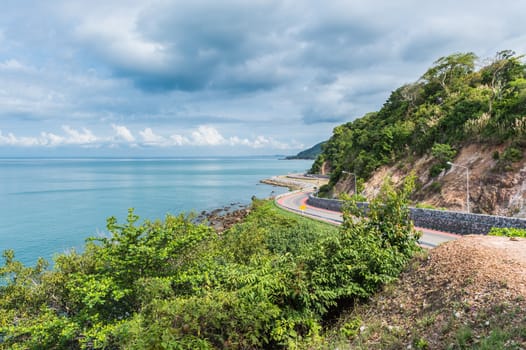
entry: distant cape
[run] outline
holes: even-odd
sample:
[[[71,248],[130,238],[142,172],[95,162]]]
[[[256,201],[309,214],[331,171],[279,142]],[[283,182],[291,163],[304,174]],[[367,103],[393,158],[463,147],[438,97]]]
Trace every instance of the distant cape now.
[[[300,152],[297,155],[293,156],[288,156],[284,159],[291,160],[299,159],[314,160],[322,151],[322,145],[326,143],[326,140],[315,145],[310,148]]]

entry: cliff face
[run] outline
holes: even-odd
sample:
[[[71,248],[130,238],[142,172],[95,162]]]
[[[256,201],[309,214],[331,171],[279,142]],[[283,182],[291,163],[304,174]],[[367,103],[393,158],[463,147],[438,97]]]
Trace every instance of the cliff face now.
[[[522,160],[506,165],[505,170],[494,156],[496,152],[502,153],[506,145],[496,146],[489,146],[481,144],[470,144],[460,149],[452,163],[469,167],[469,178],[470,208],[471,212],[505,216],[526,217],[526,154],[523,154]],[[430,156],[425,156],[415,159],[407,158],[388,166],[383,166],[376,170],[370,179],[364,183],[364,193],[366,197],[370,198],[376,195],[385,179],[390,176],[394,183],[398,184],[413,171],[417,177],[417,188],[413,196],[414,202],[431,205],[435,207],[461,211],[466,211],[466,170],[461,167],[453,166],[450,170],[445,170],[436,177],[431,177],[430,172],[434,159]],[[342,192],[352,192],[354,185],[352,175],[341,179],[334,187],[332,195],[336,196]]]

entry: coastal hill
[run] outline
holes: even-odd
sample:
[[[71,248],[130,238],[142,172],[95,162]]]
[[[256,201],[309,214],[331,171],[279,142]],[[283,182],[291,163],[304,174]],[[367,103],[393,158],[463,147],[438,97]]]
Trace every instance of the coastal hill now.
[[[317,158],[322,152],[322,147],[325,142],[321,142],[305,150],[298,153],[297,155],[293,156],[288,156],[284,159],[290,160],[301,159],[309,160],[311,159],[313,160]]]
[[[469,169],[469,203],[471,212],[525,217],[526,213],[524,207],[526,176],[526,161],[524,155],[526,146],[526,67],[522,57],[511,51],[502,51],[490,59],[480,60],[472,53],[459,53],[438,59],[416,82],[404,85],[393,91],[381,109],[335,128],[332,136],[322,148],[322,152],[315,160],[311,172],[331,174],[330,184],[321,190],[323,195],[335,197],[343,192],[354,193],[354,174],[358,180],[358,190],[368,198],[372,198],[388,175],[396,184],[413,171],[417,177],[417,188],[412,197],[413,201],[431,206],[466,211],[467,175]]]

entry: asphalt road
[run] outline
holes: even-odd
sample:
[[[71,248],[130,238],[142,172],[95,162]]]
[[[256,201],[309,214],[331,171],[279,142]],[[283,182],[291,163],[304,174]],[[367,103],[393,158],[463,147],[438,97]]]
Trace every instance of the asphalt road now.
[[[279,196],[276,200],[277,204],[284,209],[319,220],[338,225],[343,221],[341,212],[332,211],[311,206],[306,203],[309,192],[298,191]],[[416,229],[423,232],[423,234],[419,242],[421,246],[429,248],[435,247],[441,243],[459,238],[460,236],[455,234],[422,228],[417,227]]]

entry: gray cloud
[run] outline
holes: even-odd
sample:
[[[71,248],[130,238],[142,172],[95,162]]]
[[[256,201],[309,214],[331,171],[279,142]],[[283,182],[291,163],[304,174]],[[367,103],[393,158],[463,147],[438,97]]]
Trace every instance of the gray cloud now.
[[[149,128],[176,134],[178,129],[193,130],[202,125],[214,125],[226,137],[254,140],[259,136],[281,140],[288,138],[292,129],[298,144],[313,144],[327,137],[334,126],[379,108],[395,87],[417,80],[435,60],[450,53],[472,51],[483,58],[503,49],[526,53],[526,36],[521,29],[526,5],[520,1],[504,0],[498,3],[482,3],[472,0],[460,2],[451,0],[426,2],[407,0],[392,2],[376,0],[327,1],[322,4],[314,0],[254,1],[113,0],[71,1],[60,0],[49,2],[22,0],[4,4],[0,18],[0,128],[5,134],[38,137],[42,131],[60,133],[64,124],[81,131],[85,126],[97,136],[113,124],[128,127],[135,132]]]
[[[329,110],[324,109],[320,109],[308,108],[303,112],[303,116],[302,120],[303,120],[305,124],[333,123],[341,123],[350,117],[348,114],[341,114],[333,113]]]

